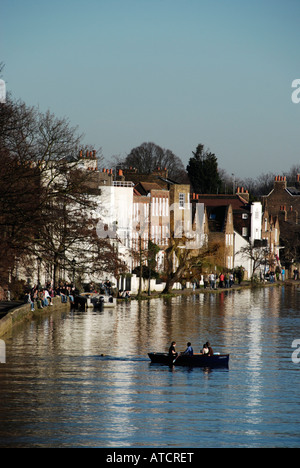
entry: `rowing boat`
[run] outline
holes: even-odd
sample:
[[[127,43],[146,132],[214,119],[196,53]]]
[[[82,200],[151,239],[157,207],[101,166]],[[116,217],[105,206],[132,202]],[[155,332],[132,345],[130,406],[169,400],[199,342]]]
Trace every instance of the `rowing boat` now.
[[[175,359],[171,357],[166,353],[156,353],[147,353],[152,363],[157,364],[161,364],[171,366],[175,365],[175,366],[198,367],[228,367],[229,363],[229,354],[216,354],[212,356],[209,356],[201,354],[194,354],[193,356],[185,355],[180,355]]]

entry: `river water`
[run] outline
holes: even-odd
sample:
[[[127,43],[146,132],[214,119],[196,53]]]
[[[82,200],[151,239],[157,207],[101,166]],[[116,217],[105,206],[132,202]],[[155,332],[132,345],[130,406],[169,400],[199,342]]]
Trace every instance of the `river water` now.
[[[247,290],[218,294],[212,293],[147,301],[122,303],[115,308],[102,311],[77,311],[62,315],[54,313],[18,327],[6,339],[6,364],[0,364],[0,447],[78,447],[133,448],[272,447],[300,447],[300,365],[293,362],[292,357],[294,340],[300,339],[300,291],[292,287],[272,287],[253,291]],[[191,341],[196,353],[208,339],[216,352],[230,353],[229,369],[170,368],[151,364],[147,356],[148,351],[166,351],[172,340],[176,340],[178,350],[184,350],[187,341]]]

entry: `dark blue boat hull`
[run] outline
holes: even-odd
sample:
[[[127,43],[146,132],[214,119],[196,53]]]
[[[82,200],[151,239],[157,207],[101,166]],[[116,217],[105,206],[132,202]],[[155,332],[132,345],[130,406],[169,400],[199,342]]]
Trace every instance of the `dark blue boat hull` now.
[[[147,353],[152,363],[165,365],[172,366],[199,367],[229,367],[229,354],[208,356],[207,355],[195,354],[194,356],[182,355],[178,356],[176,360],[172,358],[166,353]]]

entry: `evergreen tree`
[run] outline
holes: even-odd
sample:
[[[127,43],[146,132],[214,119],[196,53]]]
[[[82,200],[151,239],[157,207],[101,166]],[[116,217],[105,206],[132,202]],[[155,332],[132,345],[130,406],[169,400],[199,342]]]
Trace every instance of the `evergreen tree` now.
[[[195,192],[200,194],[204,194],[219,193],[221,186],[221,181],[218,170],[218,164],[217,157],[212,153],[208,150],[204,150],[204,145],[200,144],[196,147],[196,152],[193,152],[193,156],[190,160],[187,169],[191,184]]]

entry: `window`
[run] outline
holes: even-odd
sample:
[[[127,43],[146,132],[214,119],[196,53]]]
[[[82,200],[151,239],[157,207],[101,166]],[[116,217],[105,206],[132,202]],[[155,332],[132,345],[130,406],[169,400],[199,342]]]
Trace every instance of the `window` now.
[[[185,194],[183,193],[179,193],[179,209],[184,209],[185,207]]]
[[[244,213],[242,215],[242,219],[247,220],[248,218],[248,214]]]
[[[166,216],[166,201],[164,197],[162,200],[162,216]]]
[[[242,231],[242,235],[243,237],[247,237],[248,235],[248,229],[245,227],[243,227]]]

